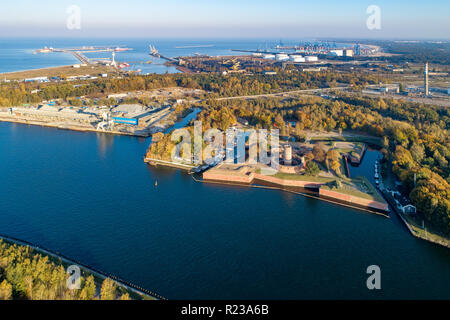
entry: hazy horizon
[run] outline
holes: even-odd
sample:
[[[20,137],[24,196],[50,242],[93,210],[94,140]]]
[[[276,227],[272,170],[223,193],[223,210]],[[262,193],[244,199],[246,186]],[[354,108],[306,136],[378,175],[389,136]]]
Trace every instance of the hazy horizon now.
[[[0,37],[7,38],[13,37],[32,38],[52,37],[79,38],[150,38],[207,39],[250,39],[274,39],[329,38],[344,39],[398,39],[445,40],[449,39],[450,22],[448,18],[450,11],[450,3],[441,0],[419,1],[407,1],[401,0],[394,3],[385,0],[365,2],[344,0],[338,2],[329,0],[321,1],[320,5],[311,2],[287,0],[279,1],[254,0],[240,1],[235,0],[219,1],[194,0],[188,2],[179,0],[157,1],[132,0],[125,2],[100,0],[95,2],[86,0],[70,1],[64,0],[56,2],[47,0],[36,2],[28,0],[19,0],[3,4],[3,9],[0,13]],[[366,22],[370,15],[366,11],[371,4],[380,7],[381,29],[371,30],[367,27]],[[76,4],[80,10],[80,29],[69,30],[66,24],[71,14],[67,9]]]

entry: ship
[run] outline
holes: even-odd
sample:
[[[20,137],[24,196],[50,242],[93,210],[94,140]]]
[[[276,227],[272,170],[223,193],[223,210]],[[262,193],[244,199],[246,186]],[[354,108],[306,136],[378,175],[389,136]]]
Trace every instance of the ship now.
[[[131,50],[130,48],[126,48],[116,47],[114,50],[114,51],[119,52],[127,51]]]

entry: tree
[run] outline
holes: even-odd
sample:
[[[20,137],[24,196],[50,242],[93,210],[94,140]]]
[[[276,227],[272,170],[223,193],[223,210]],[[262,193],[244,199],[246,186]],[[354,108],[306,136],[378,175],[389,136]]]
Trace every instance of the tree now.
[[[91,275],[86,279],[85,284],[83,288],[80,293],[80,299],[83,300],[90,300],[94,299],[96,292],[96,287],[94,279],[95,278]]]
[[[158,132],[152,135],[152,143],[158,142],[162,140],[164,137],[164,133],[160,132]]]
[[[306,154],[305,159],[306,163],[308,163],[313,160],[314,160],[314,155],[311,151],[310,153]]]
[[[339,158],[339,154],[336,150],[332,149],[327,152],[327,159],[328,159],[332,161],[337,161]]]
[[[309,161],[305,170],[305,173],[308,175],[313,176],[317,176],[319,174],[320,170],[319,166],[313,161]]]
[[[425,150],[423,146],[417,143],[415,143],[411,146],[410,151],[412,156],[414,160],[415,161],[419,163],[422,161],[425,155]]]
[[[339,161],[337,160],[333,160],[331,163],[331,169],[337,173],[338,173],[339,175],[340,171],[341,166]]]
[[[450,186],[444,179],[437,174],[426,168],[422,168],[416,173],[417,181],[417,185],[411,193],[410,198],[419,211],[423,213],[426,219],[431,222],[437,227],[448,235],[450,235]]]
[[[1,283],[0,284],[0,300],[11,300],[12,298],[12,285],[6,280],[5,280]]]
[[[394,159],[393,164],[407,169],[412,168],[414,164],[414,161],[411,155],[410,151],[399,145],[397,145],[396,148],[394,155]]]
[[[323,145],[322,143],[318,143],[314,145],[313,150],[314,158],[316,161],[321,163],[325,161],[326,159],[326,153],[323,147]]]
[[[101,289],[101,300],[115,300],[117,295],[117,286],[115,282],[111,279],[110,278],[106,278],[103,282]]]
[[[128,293],[123,293],[125,294],[122,294],[119,300],[131,300],[131,299]]]

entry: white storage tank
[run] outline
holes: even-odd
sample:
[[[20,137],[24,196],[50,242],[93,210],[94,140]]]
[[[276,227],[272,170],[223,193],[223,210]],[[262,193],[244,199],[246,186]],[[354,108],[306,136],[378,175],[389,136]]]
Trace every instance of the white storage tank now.
[[[293,62],[304,62],[306,61],[304,57],[300,55],[291,55],[291,57],[290,57]]]
[[[316,62],[318,61],[318,57],[316,56],[307,56],[306,58],[305,56],[306,62]]]
[[[275,55],[271,54],[266,54],[262,57],[265,59],[275,59]]]
[[[279,61],[284,61],[289,60],[289,55],[281,53],[282,54],[277,54],[276,56],[276,60]]]

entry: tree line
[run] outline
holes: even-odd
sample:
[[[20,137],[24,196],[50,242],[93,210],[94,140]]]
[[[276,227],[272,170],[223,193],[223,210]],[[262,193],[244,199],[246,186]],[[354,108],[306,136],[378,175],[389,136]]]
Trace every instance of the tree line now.
[[[38,253],[30,247],[10,243],[0,239],[0,300],[118,300],[131,300],[130,296],[123,288],[118,286],[116,282],[108,278],[101,283],[90,274],[83,274],[80,279],[81,281],[79,290],[70,290],[66,283],[69,276],[62,264],[54,259],[42,254]]]

